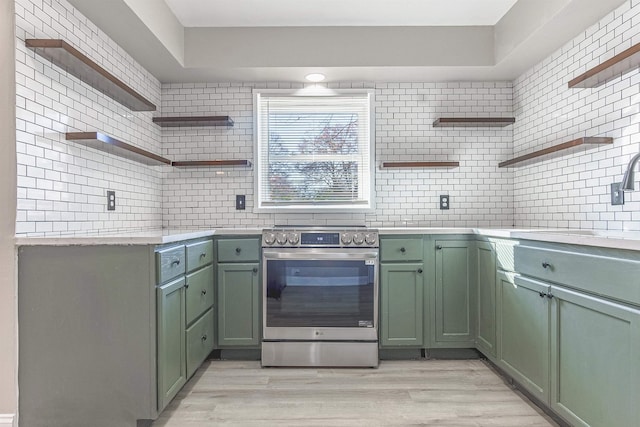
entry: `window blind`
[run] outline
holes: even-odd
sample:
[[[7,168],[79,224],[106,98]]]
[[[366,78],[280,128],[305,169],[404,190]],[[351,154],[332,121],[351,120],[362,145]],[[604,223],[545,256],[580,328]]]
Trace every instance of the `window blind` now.
[[[258,171],[257,190],[259,207],[321,207],[369,208],[371,204],[372,166],[370,93],[362,93],[328,96],[306,96],[258,93],[256,98],[257,116],[257,167]]]

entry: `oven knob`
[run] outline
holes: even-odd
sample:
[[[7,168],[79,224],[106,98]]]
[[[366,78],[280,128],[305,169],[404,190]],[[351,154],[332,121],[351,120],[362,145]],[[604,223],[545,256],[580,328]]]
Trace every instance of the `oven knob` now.
[[[299,241],[299,235],[296,233],[289,233],[287,237],[288,241],[293,245],[297,245]]]
[[[276,239],[275,234],[270,232],[264,235],[264,243],[268,245],[273,245]]]
[[[365,237],[363,233],[356,233],[353,238],[353,242],[357,245],[361,245],[364,243],[365,239]]]
[[[282,245],[286,244],[287,240],[287,236],[286,235],[282,233],[278,233],[276,236],[276,241],[278,245]]]
[[[372,245],[376,244],[377,240],[377,235],[374,233],[367,233],[365,236],[365,241],[367,245]]]
[[[341,240],[342,244],[347,245],[353,242],[353,236],[349,233],[344,233],[343,235],[342,233]]]

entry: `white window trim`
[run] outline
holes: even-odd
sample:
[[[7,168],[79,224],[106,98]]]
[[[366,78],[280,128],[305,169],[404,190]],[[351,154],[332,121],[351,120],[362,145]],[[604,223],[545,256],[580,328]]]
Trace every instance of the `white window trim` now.
[[[375,211],[375,114],[374,108],[375,104],[375,91],[371,89],[332,89],[316,86],[311,86],[301,89],[253,89],[253,109],[254,171],[254,212],[259,213],[371,213]],[[368,94],[370,103],[369,114],[369,133],[370,137],[369,164],[370,176],[368,205],[349,205],[348,203],[336,205],[311,204],[299,205],[284,204],[277,206],[262,206],[259,181],[262,171],[263,163],[260,158],[261,153],[258,145],[259,133],[259,122],[258,106],[260,94],[266,93],[287,96],[332,96],[344,94]]]

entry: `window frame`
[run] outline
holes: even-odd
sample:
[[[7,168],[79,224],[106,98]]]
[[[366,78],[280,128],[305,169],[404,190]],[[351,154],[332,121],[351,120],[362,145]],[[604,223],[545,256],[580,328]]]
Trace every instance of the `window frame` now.
[[[375,209],[375,114],[374,110],[375,102],[375,91],[371,89],[331,89],[323,87],[312,86],[301,89],[253,89],[253,111],[254,187],[254,212],[263,213],[372,213]],[[265,165],[261,158],[262,151],[259,139],[261,134],[260,123],[259,103],[261,94],[308,97],[327,97],[344,95],[367,94],[369,101],[369,190],[367,194],[367,204],[354,204],[349,201],[326,204],[315,203],[295,204],[273,202],[263,206],[261,183],[261,176]]]

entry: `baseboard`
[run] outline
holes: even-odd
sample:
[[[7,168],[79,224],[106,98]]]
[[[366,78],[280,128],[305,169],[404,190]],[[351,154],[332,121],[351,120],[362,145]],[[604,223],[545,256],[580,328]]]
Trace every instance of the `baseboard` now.
[[[17,427],[14,423],[15,418],[15,414],[0,414],[0,427]]]

